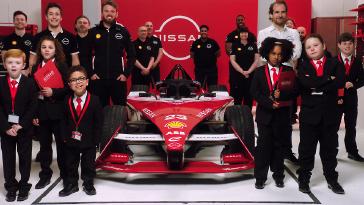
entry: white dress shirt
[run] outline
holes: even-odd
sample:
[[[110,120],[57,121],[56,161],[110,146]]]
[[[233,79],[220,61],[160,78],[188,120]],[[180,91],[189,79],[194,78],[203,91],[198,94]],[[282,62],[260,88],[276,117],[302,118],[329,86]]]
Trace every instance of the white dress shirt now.
[[[86,92],[80,97],[82,101],[81,104],[81,110],[83,108],[86,100],[87,94],[87,92]],[[73,103],[75,108],[77,108],[78,103],[76,99],[79,97],[75,95],[74,94]]]

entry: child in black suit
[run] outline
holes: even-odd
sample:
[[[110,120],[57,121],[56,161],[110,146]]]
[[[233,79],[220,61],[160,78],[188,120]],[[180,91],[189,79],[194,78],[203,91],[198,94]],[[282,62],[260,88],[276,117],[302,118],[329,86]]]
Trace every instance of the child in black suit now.
[[[361,88],[364,84],[364,72],[362,64],[361,59],[354,57],[354,39],[351,33],[344,33],[340,35],[338,42],[338,46],[341,52],[337,55],[337,59],[343,64],[345,68],[346,80],[344,92],[343,103],[340,107],[341,111],[344,115],[345,129],[346,129],[345,138],[345,144],[346,150],[348,154],[348,158],[357,161],[364,162],[364,158],[359,154],[356,142],[356,127],[358,112],[358,102],[357,89]],[[339,122],[339,124],[341,120],[341,116]]]
[[[0,120],[1,144],[5,182],[5,188],[8,192],[6,196],[6,201],[14,201],[16,197],[16,192],[19,190],[17,201],[25,201],[28,197],[29,191],[32,185],[28,181],[30,176],[31,164],[32,142],[31,132],[32,122],[37,106],[37,94],[35,84],[32,80],[21,74],[22,69],[25,67],[25,60],[26,58],[25,53],[18,49],[9,49],[4,55],[4,65],[8,73],[7,75],[0,78]],[[19,161],[19,169],[21,176],[21,180],[18,182],[15,177],[16,173],[16,150],[18,151]]]
[[[89,195],[95,195],[96,191],[94,187],[95,168],[96,146],[99,142],[99,136],[101,136],[102,122],[102,106],[98,97],[93,95],[86,90],[89,81],[87,78],[87,72],[82,66],[75,66],[70,68],[68,78],[68,85],[74,93],[66,98],[64,103],[65,115],[61,123],[62,132],[62,136],[66,143],[66,159],[67,177],[65,181],[64,189],[59,192],[59,197],[67,196],[79,190],[78,185],[78,167],[81,159],[81,177],[83,181],[83,190]]]
[[[338,182],[338,172],[335,170],[337,165],[338,141],[337,126],[340,116],[338,101],[339,99],[338,90],[344,88],[345,80],[345,71],[343,65],[335,58],[329,58],[325,57],[324,52],[326,47],[321,36],[317,34],[312,34],[306,38],[304,44],[308,59],[301,62],[298,70],[298,77],[300,88],[300,93],[302,98],[301,105],[301,110],[299,115],[300,129],[299,158],[300,167],[297,172],[299,175],[298,179],[299,183],[299,191],[306,193],[311,193],[309,184],[315,160],[315,156],[318,142],[320,143],[320,156],[323,167],[323,173],[327,181],[329,189],[338,194],[344,194],[344,190]]]
[[[55,39],[49,36],[44,36],[39,42],[37,46],[37,54],[38,58],[36,66],[33,67],[31,75],[33,76],[37,71],[41,69],[47,64],[53,66],[55,66],[61,75],[64,84],[63,88],[41,87],[43,86],[38,85],[39,89],[38,102],[39,104],[35,118],[33,119],[33,123],[37,128],[37,133],[40,144],[40,153],[39,151],[41,170],[39,174],[40,179],[35,186],[35,189],[41,189],[48,185],[50,182],[53,172],[50,166],[53,160],[52,149],[53,135],[54,135],[56,144],[57,154],[57,160],[61,178],[64,179],[66,174],[65,167],[65,162],[64,143],[60,135],[60,121],[63,116],[63,110],[62,103],[69,90],[66,84],[66,73],[67,67],[65,63],[65,56],[62,50],[61,44]]]
[[[276,186],[280,188],[284,187],[284,151],[290,139],[292,130],[291,123],[290,104],[295,96],[295,76],[292,68],[282,64],[290,59],[293,53],[293,44],[287,40],[268,37],[262,43],[260,50],[261,56],[267,60],[267,65],[257,68],[254,75],[251,88],[251,93],[257,102],[256,119],[259,135],[255,152],[255,168],[254,173],[256,180],[255,187],[262,190],[267,177],[269,166],[273,172],[273,176]],[[279,77],[282,73],[286,74],[290,71],[292,77],[289,82],[292,87],[284,89],[278,87],[279,81]]]

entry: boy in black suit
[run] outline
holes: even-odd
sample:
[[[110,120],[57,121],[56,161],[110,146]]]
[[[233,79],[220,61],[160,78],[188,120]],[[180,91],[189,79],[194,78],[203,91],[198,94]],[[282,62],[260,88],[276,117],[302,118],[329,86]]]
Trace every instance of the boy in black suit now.
[[[79,190],[78,185],[78,168],[81,156],[81,177],[83,181],[83,190],[89,195],[95,195],[96,191],[93,185],[93,180],[95,176],[95,168],[96,146],[99,142],[99,136],[101,136],[102,120],[102,106],[97,96],[92,95],[86,90],[88,83],[87,72],[82,66],[75,66],[70,68],[70,71],[68,77],[68,85],[74,93],[70,96],[66,97],[64,102],[65,110],[65,116],[61,123],[62,136],[66,143],[66,165],[67,175],[64,186],[64,189],[59,192],[59,196],[63,197],[71,194]]]
[[[254,75],[251,87],[251,94],[257,102],[256,119],[259,135],[255,152],[255,162],[256,166],[254,171],[254,175],[256,179],[255,187],[262,190],[267,177],[269,167],[271,168],[276,186],[280,188],[284,187],[284,150],[287,150],[287,146],[292,132],[290,108],[293,99],[296,95],[294,86],[295,76],[293,69],[282,64],[290,59],[293,53],[293,45],[290,41],[268,37],[262,43],[260,50],[261,56],[267,60],[267,65],[257,68]],[[287,74],[291,72],[292,78],[286,82],[290,84],[290,88],[283,89],[278,86],[279,82],[279,76]]]
[[[22,69],[24,69],[25,65],[26,55],[20,49],[11,49],[4,53],[4,65],[8,73],[9,74],[0,78],[0,120],[1,144],[5,182],[4,186],[8,192],[6,196],[6,201],[14,201],[16,197],[16,192],[19,190],[17,201],[25,201],[28,197],[29,191],[32,185],[28,182],[30,174],[31,164],[32,142],[31,130],[32,126],[32,122],[37,106],[37,94],[35,84],[32,80],[21,74]],[[16,150],[18,151],[19,161],[19,169],[21,176],[21,180],[18,182],[15,177],[16,173]]]
[[[337,55],[337,59],[344,65],[346,77],[343,101],[340,109],[344,116],[345,127],[346,131],[345,136],[345,144],[346,150],[348,154],[348,158],[357,161],[364,162],[364,158],[359,155],[357,146],[355,138],[356,138],[356,127],[358,112],[358,101],[357,90],[364,85],[364,72],[361,60],[354,57],[354,40],[353,36],[349,33],[344,33],[340,35],[338,42],[338,46],[341,52]]]

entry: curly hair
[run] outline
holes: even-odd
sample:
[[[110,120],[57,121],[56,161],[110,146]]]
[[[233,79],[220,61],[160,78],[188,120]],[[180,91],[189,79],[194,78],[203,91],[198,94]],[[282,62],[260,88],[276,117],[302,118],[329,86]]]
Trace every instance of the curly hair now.
[[[58,40],[50,36],[49,36],[45,35],[47,36],[42,37],[39,41],[36,48],[37,60],[37,65],[41,63],[44,59],[42,55],[41,54],[41,45],[43,41],[50,41],[54,43],[55,47],[55,59],[56,63],[65,63],[66,60],[62,45],[58,42]]]
[[[275,46],[280,46],[282,50],[282,63],[290,60],[293,54],[293,44],[289,41],[285,39],[279,39],[271,37],[267,37],[261,44],[261,46],[259,50],[259,53],[262,57],[263,58],[267,60],[269,59],[269,53],[273,50]]]

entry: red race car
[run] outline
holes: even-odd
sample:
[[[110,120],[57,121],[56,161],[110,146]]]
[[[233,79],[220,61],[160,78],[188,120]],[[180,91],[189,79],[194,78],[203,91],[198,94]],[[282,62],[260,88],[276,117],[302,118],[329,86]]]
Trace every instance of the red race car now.
[[[225,86],[212,86],[204,90],[197,81],[193,81],[181,66],[177,65],[171,71],[164,81],[160,81],[150,90],[147,86],[139,85],[133,86],[127,98],[127,106],[109,106],[104,108],[104,123],[100,146],[101,153],[95,162],[98,169],[127,173],[220,173],[235,172],[254,168],[254,160],[250,152],[254,147],[254,126],[252,114],[248,107],[239,105],[233,105],[233,98],[229,96]],[[140,154],[142,147],[149,149],[146,154]],[[214,150],[207,153],[207,149]]]

